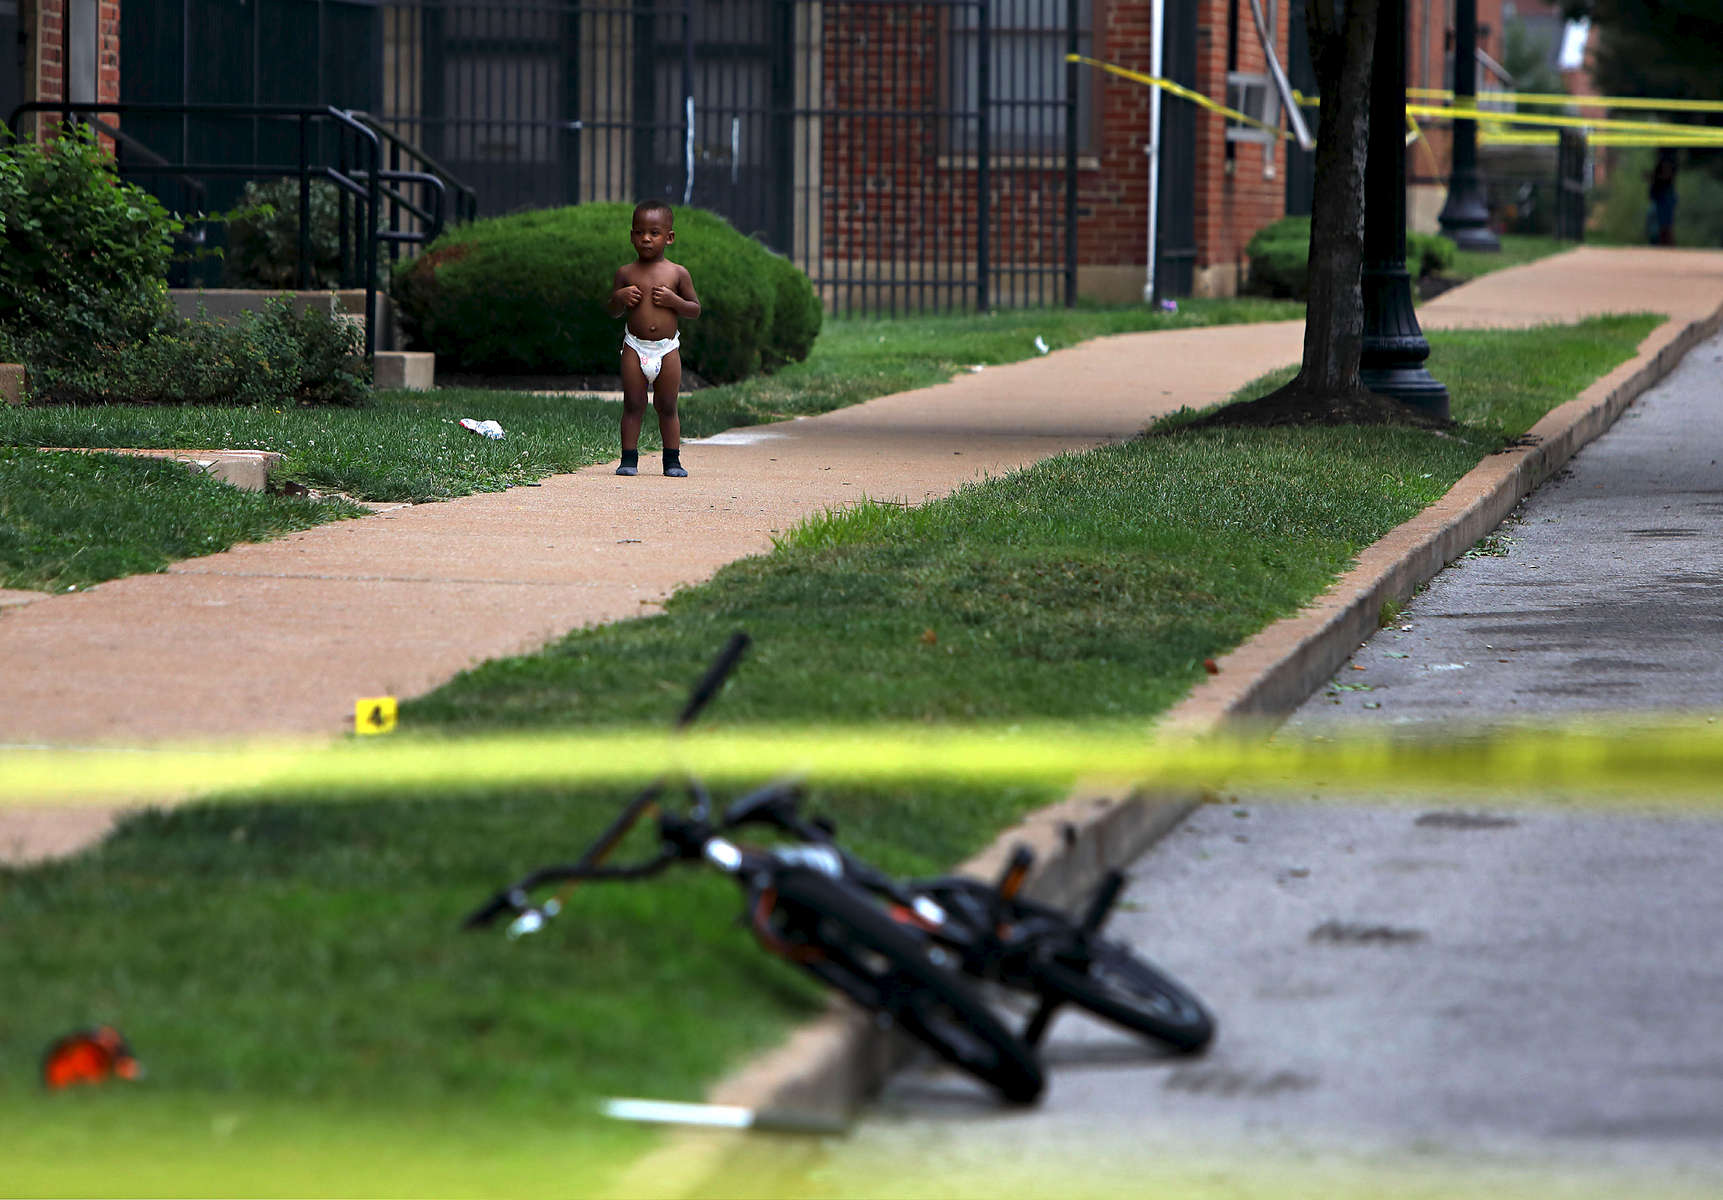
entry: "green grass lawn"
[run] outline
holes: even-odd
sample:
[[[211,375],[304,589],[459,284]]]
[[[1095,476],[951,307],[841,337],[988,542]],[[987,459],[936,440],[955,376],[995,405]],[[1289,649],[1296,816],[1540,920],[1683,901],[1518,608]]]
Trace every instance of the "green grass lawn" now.
[[[368,407],[271,409],[176,406],[0,407],[0,450],[43,446],[268,449],[285,455],[276,478],[367,500],[423,502],[519,485],[616,457],[619,408],[593,397],[547,397],[517,391],[442,389],[429,393],[383,392]],[[750,381],[692,392],[682,403],[686,437],[708,436],[730,427],[816,413],[948,379],[971,364],[1003,364],[1036,355],[1036,335],[1055,348],[1122,331],[1301,317],[1301,310],[1288,302],[1248,300],[1189,300],[1174,314],[1132,307],[1005,311],[992,314],[830,321],[807,361]],[[168,483],[160,469],[129,465],[33,468],[29,454],[0,456],[0,494],[15,497],[16,534],[0,530],[0,586],[54,589],[86,585],[356,513],[349,505],[232,497],[221,487]],[[457,425],[468,417],[499,420],[508,435],[499,442],[476,436]],[[648,420],[645,445],[656,447],[656,423]],[[153,481],[123,495],[128,479]]]
[[[1500,235],[1501,248],[1499,252],[1457,251],[1454,264],[1443,274],[1468,281],[1488,273],[1521,265],[1575,248],[1575,243],[1556,239],[1547,235]]]
[[[684,872],[646,884],[587,887],[547,933],[517,943],[455,930],[460,913],[526,867],[575,852],[620,804],[621,794],[475,791],[409,798],[278,796],[136,816],[104,844],[69,862],[0,871],[0,978],[14,982],[0,1011],[0,1125],[9,1131],[8,1172],[66,1193],[147,1192],[120,1172],[133,1154],[159,1164],[166,1192],[480,1192],[489,1163],[506,1186],[572,1160],[596,1164],[523,1190],[589,1191],[606,1163],[643,1143],[592,1118],[592,1100],[609,1093],[685,1098],[820,1005],[821,996],[750,943],[728,881]],[[1385,428],[1178,431],[1045,462],[912,510],[865,503],[791,531],[777,549],[674,596],[665,615],[575,633],[540,654],[486,664],[403,708],[403,727],[424,736],[639,721],[663,724],[723,634],[746,626],[758,645],[712,713],[721,722],[1150,717],[1178,698],[1212,657],[1311,598],[1366,545],[1440,496],[1462,473],[1631,353],[1656,319],[1618,316],[1560,329],[1432,334],[1432,370],[1452,387],[1458,430],[1446,434]],[[960,859],[1050,792],[950,787],[832,791],[819,798],[851,845],[899,870],[931,870]],[[129,1034],[152,1075],[112,1095],[44,1098],[23,1081],[43,1043],[66,1027],[110,1020]]]
[[[66,453],[50,454],[0,445],[0,587],[64,592],[123,575],[159,570],[176,560],[212,553],[238,542],[257,541],[333,519],[361,515],[365,510],[342,500],[266,495],[243,491],[195,474],[180,464],[125,456]]]

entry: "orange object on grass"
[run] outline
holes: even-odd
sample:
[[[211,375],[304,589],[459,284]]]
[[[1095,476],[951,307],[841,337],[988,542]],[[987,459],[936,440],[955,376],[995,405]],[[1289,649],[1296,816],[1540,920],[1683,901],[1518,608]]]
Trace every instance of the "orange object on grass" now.
[[[113,1078],[136,1079],[142,1075],[141,1066],[122,1035],[112,1027],[104,1026],[78,1031],[60,1038],[49,1047],[41,1061],[44,1086],[57,1090],[76,1085],[101,1083]]]

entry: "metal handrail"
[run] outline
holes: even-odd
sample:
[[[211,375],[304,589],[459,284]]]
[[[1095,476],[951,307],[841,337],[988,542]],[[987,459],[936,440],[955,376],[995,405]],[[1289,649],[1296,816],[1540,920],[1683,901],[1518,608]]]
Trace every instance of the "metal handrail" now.
[[[375,131],[390,148],[414,159],[425,168],[428,173],[437,177],[454,196],[454,219],[457,224],[475,220],[478,214],[477,191],[456,176],[450,169],[418,147],[408,142],[387,128],[379,118],[362,110],[347,110],[350,116]]]
[[[143,103],[83,103],[40,101],[19,105],[11,114],[7,124],[15,129],[20,115],[55,112],[123,139],[153,160],[140,166],[122,165],[121,173],[132,176],[173,175],[195,180],[198,176],[295,177],[299,180],[299,225],[298,270],[300,287],[309,287],[311,262],[309,209],[311,179],[323,178],[360,205],[364,215],[363,251],[365,354],[370,358],[376,351],[377,270],[380,245],[427,244],[445,228],[450,190],[454,190],[457,221],[476,213],[476,194],[428,156],[373,123],[366,115],[330,106]],[[153,116],[200,116],[297,121],[299,129],[297,163],[281,165],[172,162],[107,123],[95,120],[93,114]],[[329,122],[341,133],[336,165],[311,162],[309,127],[314,122]],[[383,142],[431,167],[428,171],[387,170],[383,165]],[[393,227],[403,209],[423,223],[418,231]],[[346,265],[349,234],[346,202],[341,211],[342,262]],[[409,199],[400,184],[422,185],[427,195],[423,205]],[[379,219],[385,199],[391,205],[391,228],[383,228]],[[355,162],[348,164],[349,136]]]

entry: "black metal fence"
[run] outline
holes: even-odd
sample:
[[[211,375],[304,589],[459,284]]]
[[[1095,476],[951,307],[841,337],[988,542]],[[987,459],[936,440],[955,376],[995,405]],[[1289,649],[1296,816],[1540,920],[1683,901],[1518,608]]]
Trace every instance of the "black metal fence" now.
[[[1064,55],[1092,49],[1093,0],[261,0],[242,7],[222,0],[126,0],[121,97],[127,101],[320,104],[366,112],[373,126],[473,186],[483,213],[655,195],[716,211],[804,266],[832,309],[850,313],[1073,302],[1075,296],[1077,160],[1098,138],[1089,80]],[[191,121],[147,130],[144,140],[169,159],[259,162],[263,147],[225,143],[233,134]]]

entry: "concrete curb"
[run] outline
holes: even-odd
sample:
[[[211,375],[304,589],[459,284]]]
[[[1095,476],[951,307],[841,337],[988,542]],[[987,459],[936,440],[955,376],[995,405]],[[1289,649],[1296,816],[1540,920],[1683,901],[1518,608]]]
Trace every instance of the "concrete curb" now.
[[[1167,715],[1162,726],[1189,734],[1213,732],[1233,720],[1282,720],[1318,688],[1378,626],[1383,603],[1403,600],[1501,522],[1521,500],[1559,470],[1575,452],[1607,430],[1636,397],[1663,379],[1693,347],[1723,328],[1723,304],[1708,316],[1681,326],[1670,320],[1649,335],[1636,356],[1536,423],[1522,446],[1491,456],[1467,474],[1440,501],[1363,551],[1356,566],[1303,612],[1272,625],[1217,662],[1220,669]],[[1082,784],[1065,801],[1030,814],[957,869],[980,878],[995,878],[1015,845],[1029,844],[1038,862],[1030,890],[1038,899],[1069,906],[1091,889],[1104,872],[1134,859],[1204,801],[1201,795],[1136,792],[1122,796]],[[829,1011],[712,1088],[711,1103],[846,1118],[902,1062],[909,1048],[836,1000]],[[746,1146],[745,1138],[684,1131],[632,1165],[609,1194],[623,1197],[700,1195]]]
[[[1576,451],[1603,433],[1638,396],[1664,378],[1691,348],[1723,328],[1723,305],[1708,316],[1681,326],[1670,320],[1649,335],[1636,358],[1604,376],[1571,401],[1551,411],[1528,432],[1525,445],[1488,457],[1459,481],[1441,500],[1364,550],[1354,568],[1302,612],[1274,624],[1216,662],[1220,672],[1201,683],[1163,719],[1163,727],[1197,736],[1238,718],[1272,719],[1286,716],[1316,690],[1379,625],[1383,604],[1402,601],[1501,523],[1524,497],[1557,472]]]
[[[242,490],[267,492],[270,474],[279,467],[283,457],[279,452],[243,449],[219,449],[195,450],[85,447],[81,448],[43,447],[43,452],[108,454],[155,458],[181,463],[197,474],[203,474]]]

